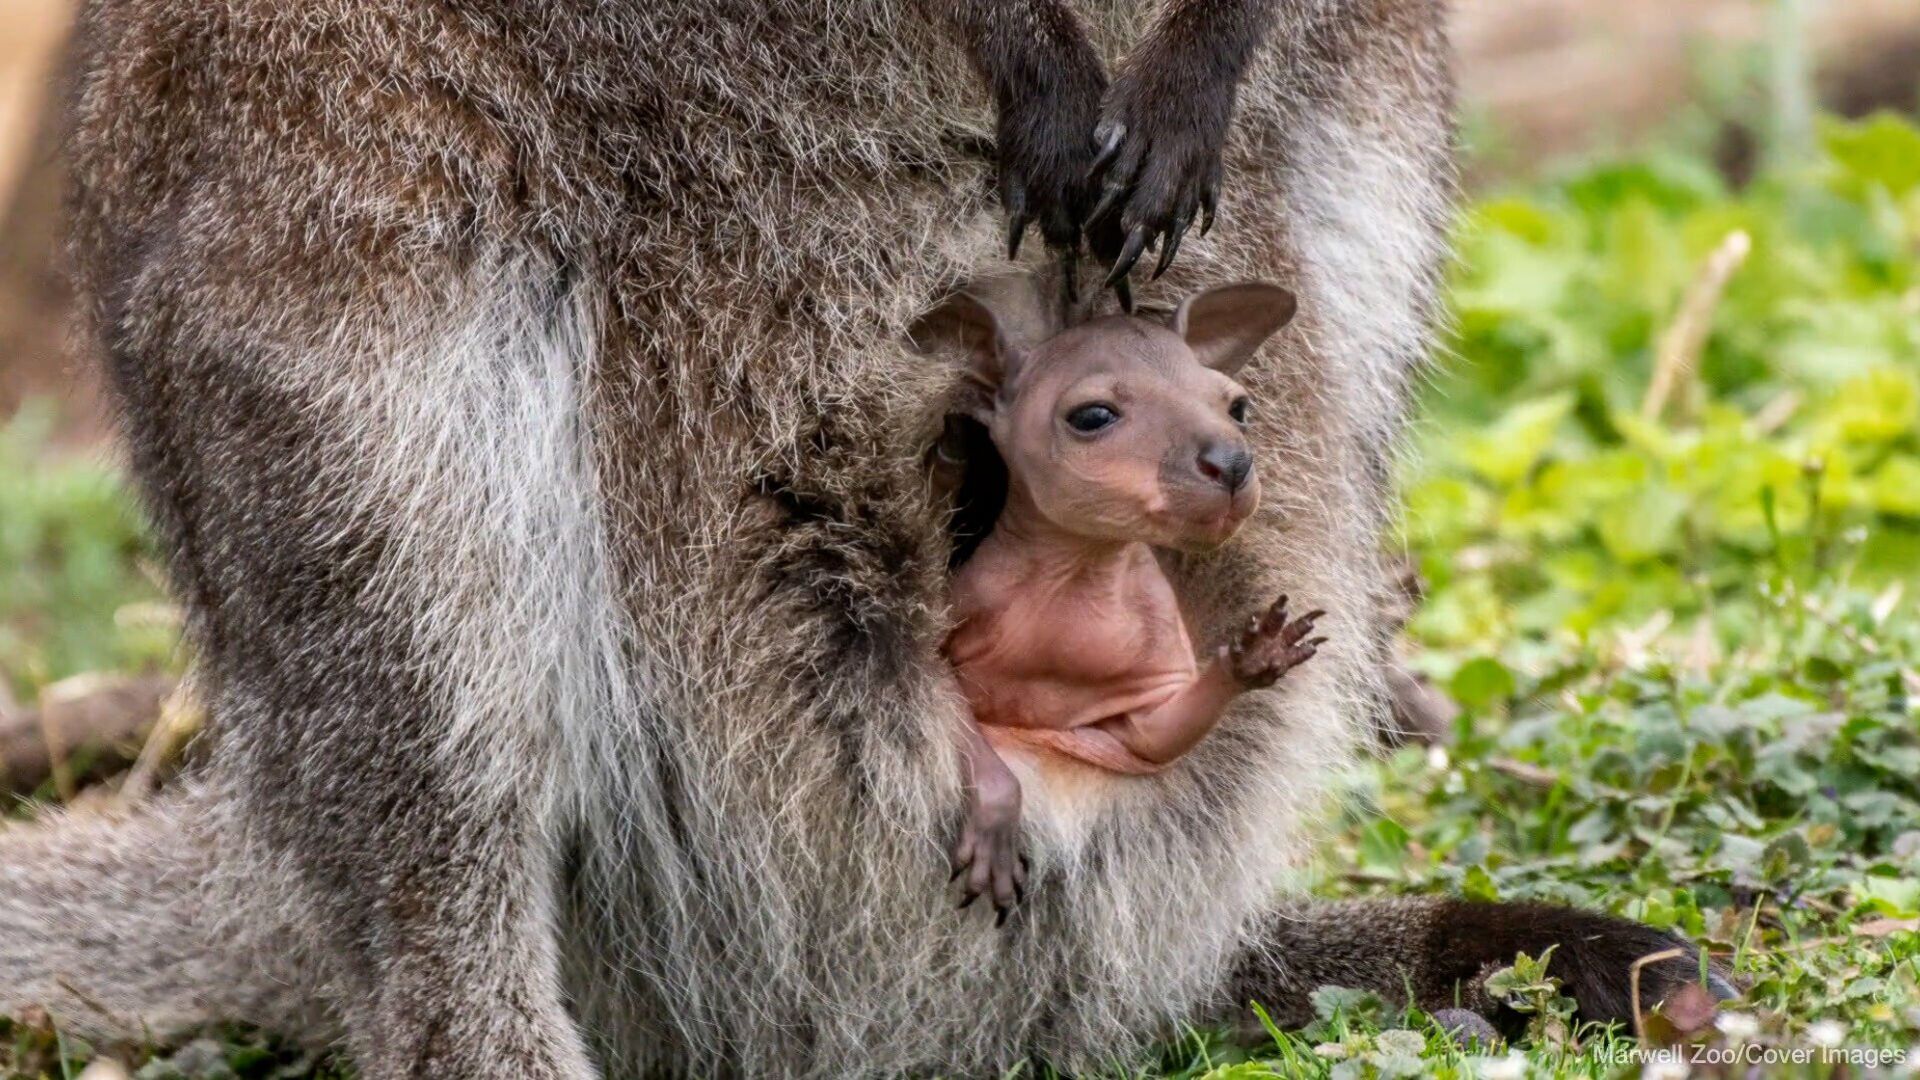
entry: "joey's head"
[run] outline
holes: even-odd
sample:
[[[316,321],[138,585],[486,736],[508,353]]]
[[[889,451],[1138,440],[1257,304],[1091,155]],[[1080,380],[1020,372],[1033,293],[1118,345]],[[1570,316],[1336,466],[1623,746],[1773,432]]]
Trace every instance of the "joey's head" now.
[[[1031,345],[1015,345],[991,302],[964,293],[951,297],[915,323],[911,337],[921,347],[956,346],[963,352],[971,390],[967,410],[986,427],[1008,470],[1011,504],[1072,535],[1108,542],[1140,541],[1181,550],[1204,550],[1227,540],[1258,505],[1259,481],[1245,426],[1253,403],[1234,377],[1264,341],[1288,322],[1296,309],[1292,294],[1274,285],[1238,284],[1207,290],[1186,299],[1165,321],[1132,316],[1101,317]]]

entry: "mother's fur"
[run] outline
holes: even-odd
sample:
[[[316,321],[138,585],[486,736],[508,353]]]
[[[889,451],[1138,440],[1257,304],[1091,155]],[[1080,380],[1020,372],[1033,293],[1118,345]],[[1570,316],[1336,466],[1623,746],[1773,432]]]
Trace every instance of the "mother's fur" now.
[[[1433,0],[1289,0],[1239,99],[1220,223],[1143,302],[1232,278],[1280,279],[1301,295],[1299,329],[1251,370],[1259,458],[1283,483],[1228,550],[1173,566],[1206,639],[1284,589],[1332,609],[1323,657],[1271,693],[1249,696],[1186,761],[1153,779],[1073,784],[1026,767],[1033,897],[1006,930],[953,911],[936,887],[961,803],[956,745],[964,710],[939,654],[948,535],[920,468],[948,385],[897,343],[912,316],[955,284],[1000,270],[988,103],[935,12],[915,0],[816,2],[425,0],[93,0],[82,15],[74,156],[77,258],[138,475],[187,609],[214,733],[210,766],[121,822],[62,816],[0,834],[0,1013],[39,1003],[80,1031],[126,1038],[237,1018],[348,1046],[366,1076],[986,1072],[1032,1055],[1084,1067],[1259,995],[1288,1016],[1321,981],[1440,995],[1506,949],[1600,928],[1609,947],[1652,933],[1572,913],[1419,901],[1333,909],[1275,907],[1273,883],[1304,854],[1322,794],[1381,705],[1378,536],[1405,381],[1425,351],[1449,192],[1448,75]],[[1099,0],[1082,11],[1109,57],[1143,30],[1143,4]],[[1621,1005],[1610,975],[1582,1003]]]

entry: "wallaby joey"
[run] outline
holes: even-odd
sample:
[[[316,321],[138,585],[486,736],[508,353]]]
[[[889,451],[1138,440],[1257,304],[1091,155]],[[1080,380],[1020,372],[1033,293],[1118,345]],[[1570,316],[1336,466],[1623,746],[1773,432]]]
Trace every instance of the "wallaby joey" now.
[[[1241,284],[1205,290],[1180,304],[1168,324],[1126,315],[1100,318],[1023,349],[1008,341],[989,302],[960,292],[915,325],[917,344],[954,340],[964,347],[975,419],[984,425],[1010,473],[1006,503],[992,531],[954,577],[953,601],[958,624],[945,647],[973,713],[967,744],[970,808],[953,858],[955,878],[964,879],[965,905],[989,894],[1002,920],[1024,890],[1027,870],[1016,846],[1021,789],[994,744],[1013,743],[1118,774],[1153,774],[1183,755],[1214,728],[1228,703],[1245,691],[1269,686],[1312,657],[1326,638],[1310,636],[1322,610],[1290,619],[1285,595],[1199,662],[1174,591],[1153,549],[1207,551],[1228,540],[1258,505],[1260,490],[1253,452],[1243,431],[1252,399],[1232,377],[1294,313],[1295,297],[1275,285]]]

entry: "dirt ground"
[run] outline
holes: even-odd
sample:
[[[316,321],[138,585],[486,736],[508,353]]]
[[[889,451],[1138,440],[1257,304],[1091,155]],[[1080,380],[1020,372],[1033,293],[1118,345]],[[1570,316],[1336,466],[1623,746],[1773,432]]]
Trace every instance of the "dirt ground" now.
[[[1677,105],[1700,93],[1697,74],[1707,54],[1739,49],[1765,40],[1772,0],[1458,0],[1453,15],[1466,115],[1498,132],[1508,156],[1531,162],[1576,150],[1596,139],[1627,139],[1660,123]],[[87,365],[76,360],[67,337],[69,295],[57,263],[59,169],[49,90],[73,0],[9,0],[0,10],[0,421],[11,415],[27,397],[52,398],[60,409],[64,442],[90,443],[106,429]],[[1912,0],[1822,0],[1812,4],[1810,35],[1827,104],[1851,113],[1891,104],[1909,109],[1920,103],[1920,4]]]

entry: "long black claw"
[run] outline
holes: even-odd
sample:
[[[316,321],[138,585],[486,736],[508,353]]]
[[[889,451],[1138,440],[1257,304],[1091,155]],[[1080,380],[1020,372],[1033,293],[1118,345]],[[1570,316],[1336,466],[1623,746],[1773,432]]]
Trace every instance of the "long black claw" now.
[[[1017,883],[1014,888],[1015,904],[1024,904],[1025,894],[1025,885]]]
[[[950,884],[958,880],[964,871],[966,866],[963,865],[959,866],[955,866],[950,875],[948,882]]]
[[[1147,225],[1137,225],[1129,232],[1121,250],[1106,279],[1105,284],[1110,287],[1126,278],[1144,250],[1152,232]]]
[[[1182,237],[1189,227],[1192,220],[1190,216],[1183,216],[1174,221],[1162,244],[1162,250],[1156,267],[1150,280],[1156,280],[1162,276],[1170,266],[1179,247]]]
[[[1066,306],[1070,308],[1078,302],[1078,252],[1076,243],[1075,247],[1063,249],[1061,255],[1062,292]]]
[[[1220,190],[1220,179],[1217,173],[1208,179],[1207,183],[1200,196],[1202,215],[1200,230],[1201,238],[1207,236],[1214,224]]]
[[[1127,183],[1110,179],[1104,186],[1100,198],[1085,219],[1089,225],[1103,220],[1117,204],[1127,190]]]
[[[1096,126],[1093,136],[1098,149],[1095,157],[1089,168],[1089,176],[1097,175],[1111,164],[1118,154],[1126,134],[1126,126],[1116,121],[1106,120],[1101,122]]]
[[[1007,920],[1010,909],[1005,907],[996,906],[996,912],[995,927],[1000,928],[1004,926]]]
[[[1007,259],[1012,260],[1017,259],[1025,231],[1030,220],[1024,212],[1015,212],[1009,216],[1007,240]]]
[[[976,893],[970,893],[958,904],[956,910],[963,910],[967,908],[978,899],[980,894]]]
[[[1121,310],[1125,313],[1132,314],[1134,310],[1134,304],[1129,283],[1123,278],[1118,281],[1111,283]]]

